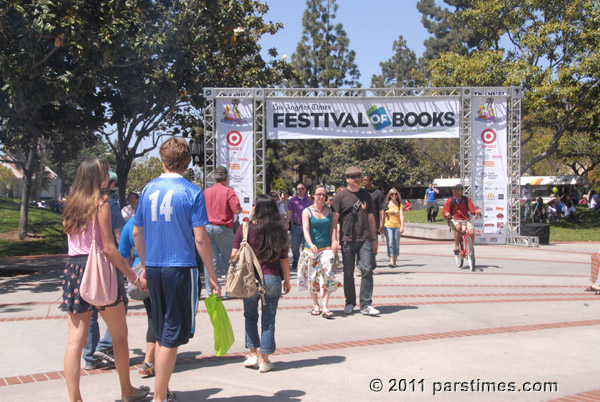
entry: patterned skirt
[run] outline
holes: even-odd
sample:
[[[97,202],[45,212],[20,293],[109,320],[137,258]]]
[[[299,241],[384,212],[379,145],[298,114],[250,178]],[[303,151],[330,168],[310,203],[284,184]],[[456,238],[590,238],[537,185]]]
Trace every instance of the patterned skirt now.
[[[326,289],[330,293],[342,287],[341,283],[335,279],[334,270],[336,268],[335,255],[330,248],[326,248],[314,254],[310,249],[306,249],[301,253],[299,261],[298,277],[298,286],[299,290],[305,290],[311,293],[317,293],[322,297]]]
[[[115,302],[107,306],[95,306],[91,305],[82,298],[79,293],[79,289],[87,261],[87,255],[73,257],[69,257],[63,272],[62,286],[63,290],[62,302],[58,308],[62,311],[72,313],[81,313],[94,310],[102,311],[107,307],[115,306],[126,301],[126,296],[121,281],[119,282],[117,298]],[[122,277],[120,270],[116,275]]]

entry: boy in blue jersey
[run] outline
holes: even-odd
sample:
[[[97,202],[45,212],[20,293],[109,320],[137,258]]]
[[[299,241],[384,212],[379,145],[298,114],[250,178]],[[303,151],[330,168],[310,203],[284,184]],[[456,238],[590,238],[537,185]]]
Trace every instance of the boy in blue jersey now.
[[[182,177],[190,162],[191,156],[187,142],[182,139],[169,138],[161,147],[160,153],[165,173],[147,184],[141,194],[134,220],[134,241],[141,261],[145,269],[145,274],[152,303],[153,322],[157,341],[156,360],[156,372],[154,398],[154,402],[175,401],[175,396],[167,388],[175,364],[177,349],[180,345],[186,344],[195,332],[195,317],[198,299],[197,279],[198,277],[194,247],[198,250],[209,276],[210,289],[220,297],[221,289],[214,271],[210,241],[205,226],[208,222],[203,193],[199,188]]]

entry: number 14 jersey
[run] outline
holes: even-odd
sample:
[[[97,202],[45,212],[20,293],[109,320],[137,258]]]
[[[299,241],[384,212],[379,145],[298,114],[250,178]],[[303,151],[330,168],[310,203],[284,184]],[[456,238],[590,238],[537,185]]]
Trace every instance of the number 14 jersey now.
[[[164,174],[148,183],[142,191],[133,224],[144,228],[145,248],[146,248],[145,261],[146,266],[155,267],[196,267],[195,248],[193,232],[193,227],[208,225],[208,220],[203,192],[196,186],[178,174]]]

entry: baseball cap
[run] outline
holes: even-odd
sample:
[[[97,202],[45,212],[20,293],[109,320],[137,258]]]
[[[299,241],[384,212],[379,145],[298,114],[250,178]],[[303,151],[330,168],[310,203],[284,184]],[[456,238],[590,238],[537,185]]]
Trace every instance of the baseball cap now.
[[[358,168],[353,166],[348,168],[345,171],[345,175],[347,176],[351,175],[362,174],[362,171]]]
[[[216,168],[215,173],[229,174],[228,173],[228,172],[226,168],[222,166],[220,166]]]
[[[459,183],[460,184],[456,184],[454,187],[455,190],[464,190],[464,189],[463,185]]]

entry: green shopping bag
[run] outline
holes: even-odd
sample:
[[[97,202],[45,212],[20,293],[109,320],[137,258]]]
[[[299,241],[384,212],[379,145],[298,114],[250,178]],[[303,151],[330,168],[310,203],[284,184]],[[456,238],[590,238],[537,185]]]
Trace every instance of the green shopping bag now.
[[[213,326],[215,350],[216,356],[224,356],[227,352],[234,342],[234,336],[231,324],[226,310],[221,299],[213,293],[212,295],[204,300],[209,316]]]

